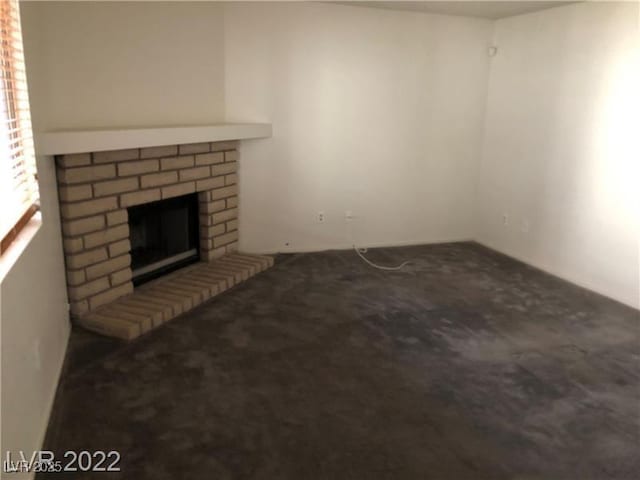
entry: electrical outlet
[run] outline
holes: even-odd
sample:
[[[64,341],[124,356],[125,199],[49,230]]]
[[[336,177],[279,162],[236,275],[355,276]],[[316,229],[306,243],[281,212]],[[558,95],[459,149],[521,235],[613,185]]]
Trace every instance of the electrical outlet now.
[[[502,222],[504,226],[508,226],[509,224],[509,215],[506,213],[505,212],[502,216]]]
[[[351,210],[346,210],[345,213],[345,222],[351,222],[353,219],[354,218],[353,213]]]
[[[318,223],[324,223],[325,221],[325,214],[323,211],[319,211],[316,218]]]

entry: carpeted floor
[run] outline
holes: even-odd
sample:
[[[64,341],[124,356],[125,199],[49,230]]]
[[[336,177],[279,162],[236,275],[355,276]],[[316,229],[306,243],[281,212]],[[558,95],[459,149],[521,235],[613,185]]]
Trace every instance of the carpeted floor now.
[[[389,265],[413,258],[413,263],[400,272],[382,272],[365,265],[352,250],[280,256],[273,268],[128,345],[74,329],[45,445],[61,456],[66,450],[119,451],[121,473],[76,473],[70,478],[143,479],[458,479],[640,479],[640,323],[638,311],[579,288],[471,243],[370,250],[370,259]]]

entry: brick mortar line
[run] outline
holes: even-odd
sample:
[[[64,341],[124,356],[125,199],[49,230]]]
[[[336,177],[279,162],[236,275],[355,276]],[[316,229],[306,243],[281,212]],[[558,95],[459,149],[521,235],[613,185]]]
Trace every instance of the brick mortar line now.
[[[212,225],[199,225],[207,229],[219,224],[224,231],[203,235],[205,241],[200,250],[208,260],[215,257],[209,254],[216,251],[224,255],[227,247],[237,245],[237,215],[213,225],[213,217],[237,208],[237,184],[238,156],[237,142],[232,143],[233,148],[215,149],[216,142],[201,142],[200,144],[178,144],[173,151],[145,158],[143,149],[123,149],[123,155],[130,151],[135,158],[114,159],[109,157],[110,152],[117,158],[117,151],[104,152],[103,161],[97,158],[96,152],[89,152],[88,159],[81,158],[84,154],[75,154],[69,166],[64,166],[65,156],[56,157],[57,186],[60,193],[65,188],[64,196],[69,199],[69,194],[82,197],[91,194],[89,198],[65,200],[59,194],[59,204],[69,206],[86,202],[90,204],[94,200],[114,198],[116,207],[110,208],[71,218],[61,218],[61,223],[66,229],[75,223],[94,218],[102,227],[67,235],[63,230],[63,239],[79,242],[80,246],[75,252],[65,252],[65,271],[84,279],[74,286],[66,281],[68,290],[77,289],[95,282],[106,282],[110,287],[71,300],[77,306],[80,316],[99,310],[105,298],[98,298],[114,290],[134,290],[130,279],[113,283],[114,278],[127,278],[126,268],[119,267],[91,280],[87,279],[91,268],[117,259],[129,253],[118,252],[112,253],[112,247],[129,240],[131,236],[115,239],[89,248],[85,248],[85,239],[89,236],[112,230],[128,222],[108,219],[114,214],[125,211],[133,205],[123,206],[123,196],[137,193],[146,194],[151,192],[164,198],[165,189],[173,187],[186,187],[193,186],[199,201],[199,217],[209,218]],[[81,178],[80,174],[71,176],[72,182],[61,181],[66,174],[84,168],[89,176],[92,172],[89,168],[102,167],[102,174],[114,172],[113,176],[77,182],[72,181]],[[113,181],[136,179],[136,189],[132,186],[126,190],[98,195],[95,188]],[[142,188],[142,179],[146,176],[174,172],[178,181]],[[155,161],[154,170],[131,174],[121,175],[119,166],[144,161]],[[66,259],[94,254],[100,257],[106,252],[106,258],[77,268],[70,268]],[[162,169],[161,158],[193,159],[193,163],[177,168]],[[197,189],[197,180],[219,177],[224,183],[211,188]],[[197,155],[221,154],[221,162],[196,164]],[[197,171],[208,172],[208,176],[184,179],[182,172],[192,173]],[[210,205],[220,201],[224,207],[220,210],[208,213],[202,211]],[[235,233],[230,239],[218,247],[213,247],[217,238]],[[228,222],[236,222],[236,228],[230,231]],[[215,190],[224,190],[224,194],[218,198]],[[216,284],[215,288],[219,290],[221,285]],[[191,145],[194,151],[187,151]],[[186,147],[186,151],[181,151],[181,147]],[[78,226],[81,230],[87,226]]]

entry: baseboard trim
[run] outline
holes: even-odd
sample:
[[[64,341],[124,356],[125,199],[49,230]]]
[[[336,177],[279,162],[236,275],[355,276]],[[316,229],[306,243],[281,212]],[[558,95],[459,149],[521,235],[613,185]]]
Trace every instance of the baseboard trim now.
[[[46,411],[46,415],[44,416],[42,429],[37,444],[41,451],[45,446],[48,431],[54,406],[58,397],[61,386],[61,381],[65,367],[66,356],[68,348],[71,332],[71,324],[69,320],[65,335],[64,349],[58,363],[57,374],[54,387],[50,395]],[[29,478],[34,480],[35,476],[35,472],[31,472]]]
[[[591,292],[602,296],[636,310],[640,310],[639,305],[634,304],[628,299],[616,296],[608,292],[604,292],[593,285],[559,271],[546,265],[542,265],[535,263],[529,259],[500,249],[486,242],[478,240],[473,241],[481,246],[499,254],[525,264],[536,269],[582,288]]]
[[[307,253],[339,250],[349,250],[353,249],[353,244],[344,242],[328,245],[312,245],[299,248],[293,247],[289,249],[275,248],[253,249],[240,245],[240,250],[247,253],[267,255],[284,254]],[[431,245],[450,243],[474,242],[473,238],[465,237],[463,238],[448,238],[424,240],[392,241],[355,243],[358,248],[386,248]]]

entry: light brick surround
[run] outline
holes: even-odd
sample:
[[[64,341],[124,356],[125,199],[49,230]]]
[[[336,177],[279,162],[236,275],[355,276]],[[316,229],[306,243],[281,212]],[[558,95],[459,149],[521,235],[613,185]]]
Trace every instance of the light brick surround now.
[[[69,299],[72,316],[81,316],[133,291],[127,207],[198,192],[199,210],[200,254],[202,260],[210,261],[223,255],[237,250],[238,233],[237,228],[237,141],[226,141],[65,155],[56,157],[59,197]]]

